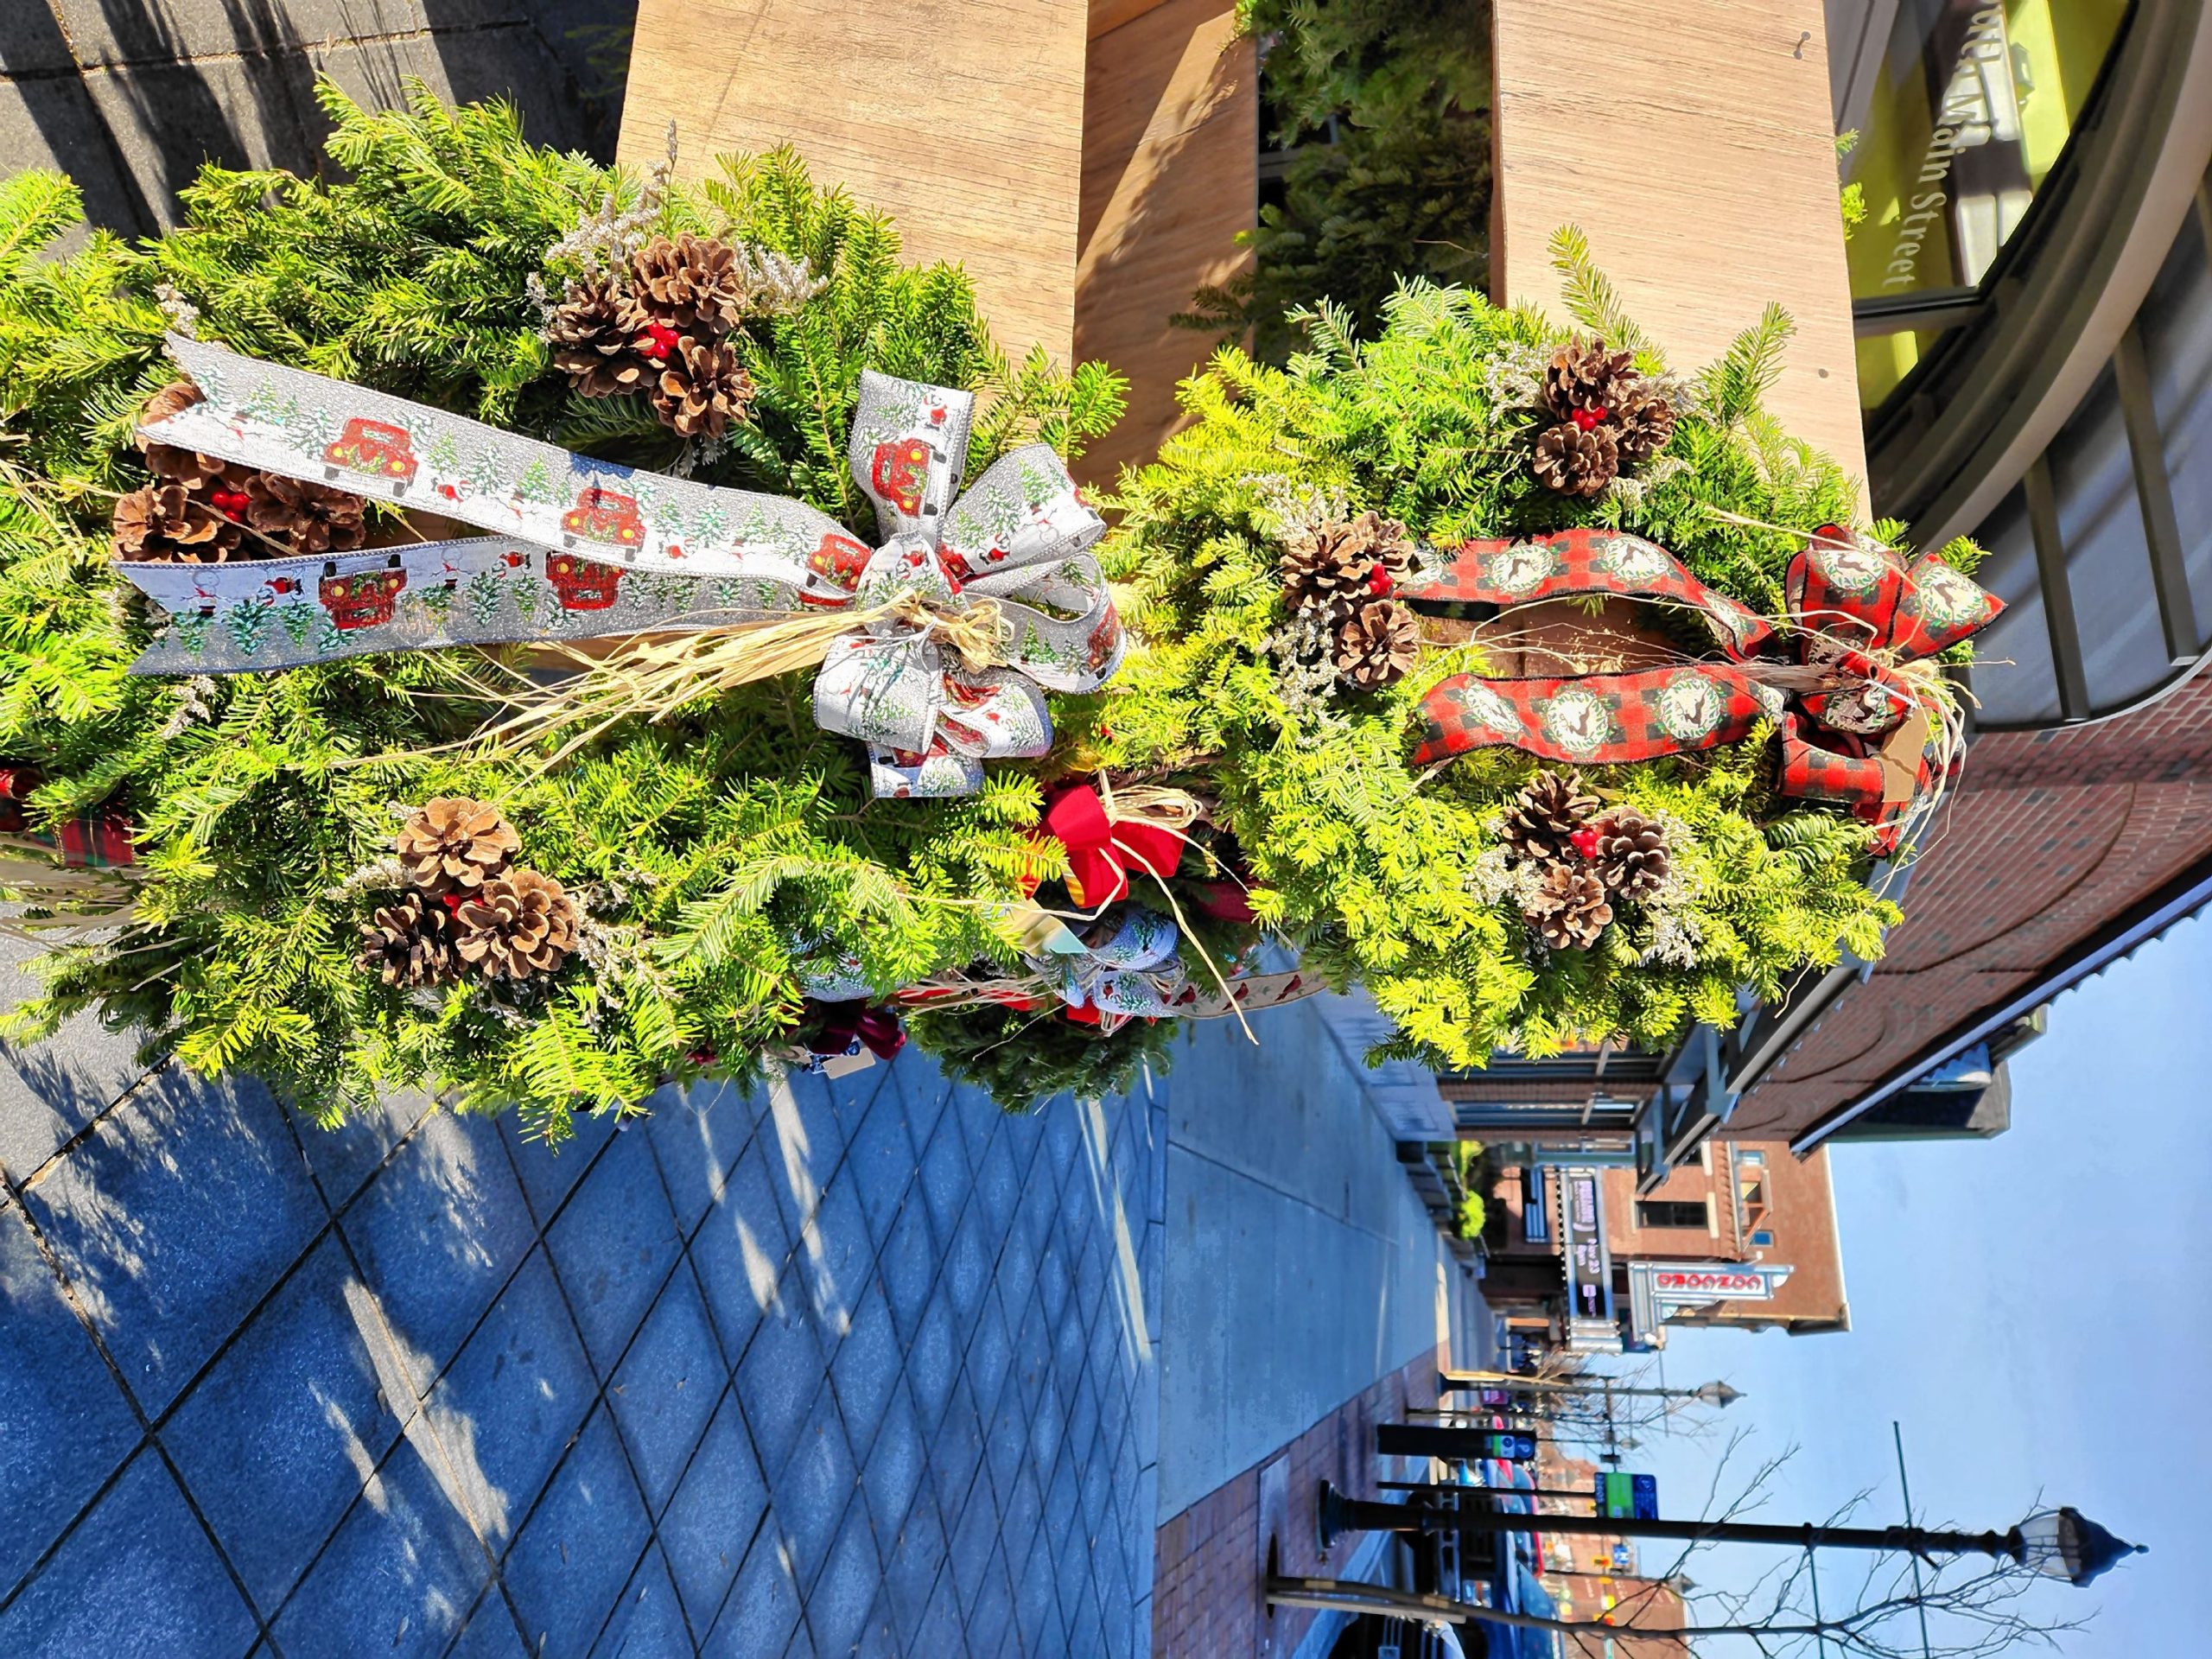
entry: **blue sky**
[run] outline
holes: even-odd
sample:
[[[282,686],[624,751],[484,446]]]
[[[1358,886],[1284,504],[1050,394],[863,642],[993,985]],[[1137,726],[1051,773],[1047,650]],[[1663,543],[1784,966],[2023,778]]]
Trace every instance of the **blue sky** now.
[[[2058,1638],[2069,1659],[2190,1651],[2201,1637],[2177,1638],[2172,1622],[2196,1606],[2212,1512],[2212,919],[2190,919],[2052,1005],[2047,1034],[2013,1058],[2012,1128],[1995,1141],[1841,1147],[1834,1157],[1853,1331],[1811,1338],[1684,1329],[1671,1334],[1662,1368],[1675,1386],[1723,1376],[1749,1395],[1729,1413],[1730,1425],[1756,1431],[1751,1451],[1802,1446],[1762,1519],[1817,1518],[1859,1488],[1879,1484],[1870,1519],[1899,1518],[1891,1421],[1902,1422],[1916,1505],[1929,1521],[2005,1528],[2043,1498],[2073,1505],[2153,1553],[2126,1563],[2087,1592],[2054,1587],[2055,1605],[2097,1609],[2091,1629]],[[1631,1464],[1661,1474],[1664,1512],[1695,1514],[1712,1453],[1676,1442],[1631,1454]],[[1712,1557],[1690,1576],[1723,1584],[1752,1564]]]

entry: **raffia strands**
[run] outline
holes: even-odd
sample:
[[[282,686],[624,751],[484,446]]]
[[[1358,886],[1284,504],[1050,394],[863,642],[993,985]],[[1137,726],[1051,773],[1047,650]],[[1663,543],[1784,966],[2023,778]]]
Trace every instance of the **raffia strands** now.
[[[537,762],[539,772],[548,770],[617,726],[631,719],[657,723],[746,684],[819,665],[835,639],[893,618],[939,639],[974,671],[997,661],[1004,634],[998,605],[984,599],[957,613],[933,609],[910,593],[884,605],[668,636],[638,636],[604,658],[556,645],[553,652],[582,671],[550,686],[522,679],[504,689],[472,678],[474,688],[514,711],[479,728],[471,743],[508,753],[557,741],[560,747]]]

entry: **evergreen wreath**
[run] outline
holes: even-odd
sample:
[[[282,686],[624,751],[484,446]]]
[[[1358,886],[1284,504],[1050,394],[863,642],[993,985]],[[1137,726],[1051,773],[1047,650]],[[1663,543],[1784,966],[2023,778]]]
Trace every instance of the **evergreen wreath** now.
[[[79,220],[63,178],[28,173],[0,184],[0,765],[23,830],[68,843],[69,825],[127,821],[137,864],[113,885],[68,887],[0,868],[0,895],[99,922],[41,960],[41,995],[16,1010],[16,1039],[88,1009],[206,1072],[251,1069],[297,1104],[332,1122],[382,1090],[427,1081],[460,1108],[519,1109],[532,1133],[561,1135],[575,1113],[642,1102],[662,1082],[749,1077],[806,1033],[859,1029],[858,1002],[808,1004],[809,963],[880,998],[929,981],[943,1000],[915,1015],[915,1035],[1015,1105],[1063,1088],[1125,1086],[1141,1065],[1166,1060],[1166,1024],[1080,1026],[1051,995],[992,1000],[1002,982],[1033,968],[1011,909],[1096,914],[1118,899],[1175,911],[1180,959],[1167,965],[1206,989],[1249,967],[1263,931],[1302,950],[1308,974],[1366,982],[1399,1024],[1405,1052],[1475,1066],[1501,1046],[1538,1052],[1623,1033],[1657,1043],[1690,1020],[1733,1019],[1737,986],[1767,994],[1804,963],[1876,954],[1895,911],[1864,885],[1869,833],[1851,818],[1777,803],[1763,734],[1694,757],[1590,772],[1608,816],[1583,832],[1605,870],[1629,872],[1547,933],[1535,925],[1544,875],[1510,857],[1503,822],[1537,768],[1491,750],[1425,775],[1408,767],[1422,690],[1480,654],[1470,647],[1425,650],[1390,588],[1405,557],[1510,527],[1605,523],[1672,548],[1714,588],[1769,613],[1796,537],[1762,526],[1813,526],[1848,516],[1849,490],[1834,464],[1790,442],[1758,410],[1788,329],[1777,313],[1695,383],[1676,381],[1623,317],[1579,248],[1565,247],[1580,315],[1666,397],[1664,445],[1590,497],[1546,488],[1535,467],[1544,359],[1564,337],[1527,313],[1414,283],[1370,344],[1326,308],[1298,317],[1313,348],[1275,371],[1231,350],[1185,391],[1194,423],[1158,464],[1125,476],[1109,556],[1147,643],[1101,694],[1057,698],[1052,753],[1035,763],[995,766],[978,793],[938,801],[873,799],[862,751],[817,725],[794,676],[765,679],[683,707],[673,719],[629,720],[550,766],[550,746],[487,748],[473,737],[500,714],[464,650],[366,656],[276,674],[164,680],[127,674],[154,621],[114,572],[118,500],[144,544],[255,556],[254,535],[327,534],[327,512],[288,495],[257,532],[224,503],[261,499],[203,458],[147,456],[133,432],[148,403],[172,385],[161,339],[187,302],[203,339],[394,393],[595,456],[798,499],[866,533],[844,442],[865,368],[980,393],[970,467],[1040,439],[1068,456],[1107,429],[1122,384],[1102,365],[1011,364],[992,344],[957,268],[903,266],[893,229],[786,154],[727,161],[696,188],[529,145],[510,110],[446,107],[419,89],[405,111],[371,112],[324,86],[335,183],[209,167],[184,194],[184,222],[135,247],[100,232],[56,257],[51,245]],[[1167,813],[1175,850],[1124,893],[1078,846],[1043,833],[1074,779],[1101,779],[1107,812]],[[1144,932],[1122,905],[1083,935],[1087,948]],[[1316,550],[1287,597],[1282,556],[1291,542]],[[441,892],[472,859],[486,869],[465,891]],[[1351,540],[1313,532],[1378,514]]]

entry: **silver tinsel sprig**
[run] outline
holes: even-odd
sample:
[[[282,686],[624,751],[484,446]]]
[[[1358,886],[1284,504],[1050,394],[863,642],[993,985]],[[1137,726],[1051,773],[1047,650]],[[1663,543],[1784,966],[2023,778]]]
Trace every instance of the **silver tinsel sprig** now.
[[[156,284],[154,292],[157,305],[163,314],[172,332],[188,337],[196,337],[196,325],[200,314],[199,308],[181,295],[173,284],[165,280]]]
[[[205,723],[213,717],[216,683],[212,677],[200,675],[188,677],[181,684],[177,707],[158,732],[159,738],[166,740],[176,738],[194,726]]]
[[[385,856],[362,865],[341,880],[325,890],[324,896],[334,900],[349,900],[371,893],[386,893],[408,887],[410,879],[396,857]]]
[[[1522,342],[1504,342],[1482,360],[1478,375],[1485,397],[1494,410],[1532,407],[1542,403],[1546,354],[1540,347]]]

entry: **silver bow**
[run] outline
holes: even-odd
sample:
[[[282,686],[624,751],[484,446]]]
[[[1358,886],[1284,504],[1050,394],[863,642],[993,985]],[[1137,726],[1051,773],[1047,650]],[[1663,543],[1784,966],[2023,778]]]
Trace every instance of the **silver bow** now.
[[[817,723],[869,743],[876,794],[888,796],[964,794],[980,786],[982,758],[1041,755],[1050,747],[1051,727],[1041,690],[1092,690],[1115,670],[1124,649],[1122,628],[1089,548],[1104,531],[1049,448],[1033,445],[1004,456],[961,494],[972,397],[866,372],[848,458],[854,479],[874,503],[882,544],[866,558],[854,598],[862,611],[876,612],[903,599],[915,601],[833,643],[815,682]],[[995,668],[967,665],[932,619],[967,617],[996,635]]]
[[[134,672],[190,674],[284,668],[374,652],[732,627],[814,611],[874,610],[864,632],[836,641],[817,678],[817,720],[871,743],[879,794],[951,794],[979,787],[982,759],[1042,753],[1051,737],[1041,689],[1089,691],[1111,677],[1125,649],[1122,629],[1090,546],[1104,530],[1049,448],[1035,444],[1006,455],[958,495],[973,404],[969,393],[864,373],[849,452],[855,477],[876,506],[884,546],[871,550],[825,513],[789,498],[724,489],[601,461],[407,400],[172,334],[168,351],[203,393],[203,402],[140,429],[144,438],[493,531],[493,536],[224,564],[122,563],[122,573],[168,613],[170,626],[134,666]],[[974,670],[948,656],[943,635],[963,624],[969,644],[989,632],[991,667]]]

